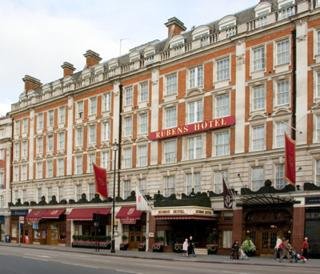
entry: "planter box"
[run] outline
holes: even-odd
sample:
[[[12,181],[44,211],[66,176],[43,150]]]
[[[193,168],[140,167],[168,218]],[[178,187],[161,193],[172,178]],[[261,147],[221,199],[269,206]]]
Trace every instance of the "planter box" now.
[[[183,244],[179,243],[175,243],[174,246],[174,250],[173,251],[177,253],[182,253],[183,251]]]
[[[96,248],[98,245],[100,249],[110,249],[111,247],[111,242],[109,241],[103,242],[89,241],[77,240],[72,242],[72,247],[79,248]]]
[[[164,248],[164,243],[162,242],[158,242],[154,243],[154,244],[152,248],[152,251],[155,252],[163,252]]]
[[[218,249],[218,245],[216,244],[208,244],[206,245],[207,249],[207,253],[208,255],[217,254]]]

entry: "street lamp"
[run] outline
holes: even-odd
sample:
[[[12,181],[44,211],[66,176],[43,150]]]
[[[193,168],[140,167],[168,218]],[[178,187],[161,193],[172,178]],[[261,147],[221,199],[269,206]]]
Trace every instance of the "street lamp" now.
[[[119,144],[115,141],[112,146],[112,149],[114,153],[114,157],[113,162],[114,166],[113,171],[113,190],[112,209],[112,230],[111,249],[111,253],[115,253],[115,235],[114,237],[115,231],[115,202],[116,196],[115,192],[116,178],[116,168],[117,160],[116,162],[118,147],[119,149]]]

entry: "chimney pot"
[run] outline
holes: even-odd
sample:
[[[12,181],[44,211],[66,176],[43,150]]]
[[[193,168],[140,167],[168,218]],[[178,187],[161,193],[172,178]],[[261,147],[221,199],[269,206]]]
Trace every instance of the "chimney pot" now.
[[[42,84],[39,79],[33,77],[28,75],[25,75],[23,79],[25,92],[27,93],[32,90],[36,90],[40,88],[41,88]]]
[[[75,69],[73,65],[72,64],[68,62],[64,62],[61,66],[61,67],[63,70],[63,77],[70,76],[72,75]]]
[[[177,18],[175,17],[173,17],[169,19],[168,20],[165,24],[165,25],[168,29],[168,38],[171,38],[176,35],[179,35],[181,32],[186,30],[186,26],[185,28],[184,23]]]
[[[87,68],[93,66],[97,64],[101,61],[101,59],[98,53],[95,52],[91,50],[87,50],[85,54],[84,55],[86,58],[86,66]]]

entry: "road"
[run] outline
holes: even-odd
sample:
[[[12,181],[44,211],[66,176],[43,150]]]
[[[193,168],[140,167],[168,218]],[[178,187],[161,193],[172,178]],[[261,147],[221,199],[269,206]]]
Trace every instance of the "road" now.
[[[178,261],[158,260],[151,259],[129,258],[111,256],[105,255],[105,256],[72,252],[66,252],[47,250],[41,250],[19,247],[6,247],[0,246],[0,274],[68,274],[72,273],[81,274],[170,274],[203,274],[207,273],[228,274],[296,274],[319,274],[319,268],[306,268],[301,265],[286,266],[271,266],[212,263],[196,262],[188,260],[190,258],[182,258]]]

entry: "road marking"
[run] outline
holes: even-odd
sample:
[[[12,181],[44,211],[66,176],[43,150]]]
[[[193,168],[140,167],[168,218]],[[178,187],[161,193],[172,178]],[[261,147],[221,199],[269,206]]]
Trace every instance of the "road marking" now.
[[[115,271],[124,273],[135,274],[144,274],[141,272],[131,271],[120,269],[115,269]]]

